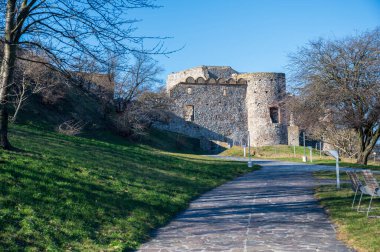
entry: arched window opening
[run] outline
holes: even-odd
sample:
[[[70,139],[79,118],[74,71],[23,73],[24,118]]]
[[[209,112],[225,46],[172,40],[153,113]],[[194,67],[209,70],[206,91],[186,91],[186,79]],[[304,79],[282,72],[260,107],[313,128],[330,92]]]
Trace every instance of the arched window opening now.
[[[225,87],[223,90],[223,96],[227,96],[227,89]]]

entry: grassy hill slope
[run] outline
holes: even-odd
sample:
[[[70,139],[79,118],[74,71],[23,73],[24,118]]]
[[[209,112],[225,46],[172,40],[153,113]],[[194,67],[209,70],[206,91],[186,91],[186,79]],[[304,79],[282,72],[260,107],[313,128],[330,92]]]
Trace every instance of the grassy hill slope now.
[[[81,137],[69,137],[41,128],[29,126],[12,126],[10,134],[12,143],[18,151],[0,151],[0,250],[21,250],[38,251],[43,250],[106,251],[124,251],[134,249],[147,238],[150,230],[164,224],[177,213],[186,207],[189,201],[200,194],[237,176],[249,171],[245,164],[211,159],[193,155],[164,152],[146,145],[134,144],[110,133],[104,132],[94,135],[88,134]]]
[[[22,108],[17,118],[17,122],[25,124],[35,124],[46,128],[53,129],[65,121],[70,120],[81,120],[87,124],[87,129],[91,129],[106,128],[108,123],[104,118],[102,111],[103,110],[98,99],[92,94],[75,85],[71,85],[69,86],[61,86],[57,87],[61,95],[53,102],[42,102],[43,99],[41,94],[34,95],[27,99]]]

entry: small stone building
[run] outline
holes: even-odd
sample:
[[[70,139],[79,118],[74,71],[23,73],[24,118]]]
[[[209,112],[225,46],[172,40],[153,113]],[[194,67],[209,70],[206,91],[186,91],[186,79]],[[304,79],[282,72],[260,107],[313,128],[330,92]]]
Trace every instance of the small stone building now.
[[[170,74],[167,79],[167,92],[173,102],[170,107],[171,117],[166,123],[157,123],[155,126],[161,129],[180,133],[200,139],[204,148],[208,149],[215,145],[224,146],[236,144],[242,145],[261,146],[284,144],[299,145],[298,136],[298,128],[294,125],[288,125],[288,119],[283,101],[286,96],[286,86],[285,73],[239,73],[230,67],[212,66],[201,66]],[[289,141],[288,138],[288,126],[291,132]]]

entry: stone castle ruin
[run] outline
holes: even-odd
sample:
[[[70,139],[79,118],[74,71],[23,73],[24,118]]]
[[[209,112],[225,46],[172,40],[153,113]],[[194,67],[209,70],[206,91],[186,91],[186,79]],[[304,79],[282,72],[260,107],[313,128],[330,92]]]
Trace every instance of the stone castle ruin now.
[[[161,129],[184,134],[201,140],[201,144],[204,149],[209,149],[216,145],[224,146],[236,144],[245,145],[250,141],[250,145],[255,147],[282,144],[299,145],[299,135],[298,128],[288,119],[283,101],[286,95],[286,86],[285,73],[239,73],[230,67],[212,66],[201,66],[170,74],[167,79],[167,92],[172,101],[170,108],[171,116],[165,123],[159,123],[155,126]]]

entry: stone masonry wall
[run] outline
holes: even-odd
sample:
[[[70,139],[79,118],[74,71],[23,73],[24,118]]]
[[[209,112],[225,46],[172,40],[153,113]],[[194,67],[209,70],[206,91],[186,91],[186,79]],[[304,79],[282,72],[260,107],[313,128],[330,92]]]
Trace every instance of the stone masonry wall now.
[[[211,140],[225,142],[239,141],[246,138],[247,128],[247,113],[245,105],[246,89],[246,85],[236,84],[198,84],[180,83],[171,89],[170,93],[173,103],[170,109],[172,116],[168,124],[160,124],[155,126],[162,129],[185,134],[197,138],[205,138]],[[194,121],[190,122],[184,120],[186,107],[190,105],[194,106]]]
[[[206,80],[210,78],[218,79],[219,78],[226,78],[230,77],[234,74],[237,74],[238,72],[227,66],[222,67],[218,66],[199,66],[197,67],[191,68],[186,70],[174,73],[169,74],[167,78],[167,83],[166,85],[167,91],[171,90],[173,87],[179,83],[181,83],[185,82],[187,77],[192,77],[196,80],[199,76]]]
[[[294,125],[290,125],[289,127],[288,125],[288,145],[291,146],[299,146],[300,144],[299,140],[300,132],[299,127]]]
[[[165,130],[181,133],[204,140],[204,146],[211,142],[223,146],[222,142],[229,143],[235,142],[246,144],[249,130],[251,146],[262,146],[282,144],[296,144],[296,130],[290,127],[291,133],[288,140],[288,125],[284,102],[286,91],[285,73],[247,73],[241,74],[230,67],[212,66],[201,66],[170,74],[167,80],[167,88],[168,94],[172,99],[171,110],[171,118],[168,123],[156,123],[156,127]]]
[[[168,91],[178,84],[178,83],[185,82],[186,78],[191,76],[192,77],[195,79],[199,77],[201,77],[205,79],[208,79],[209,77],[207,71],[205,71],[204,67],[196,67],[194,68],[193,68],[178,72],[169,74],[167,78],[166,88],[167,90]]]
[[[287,144],[287,122],[285,109],[282,101],[286,94],[286,90],[285,75],[280,73],[251,73],[238,75],[238,78],[244,78],[248,81],[247,88],[246,105],[248,113],[248,128],[250,132],[250,141],[252,146],[262,146],[282,144]],[[278,122],[273,122],[270,115],[271,108],[278,110]]]

